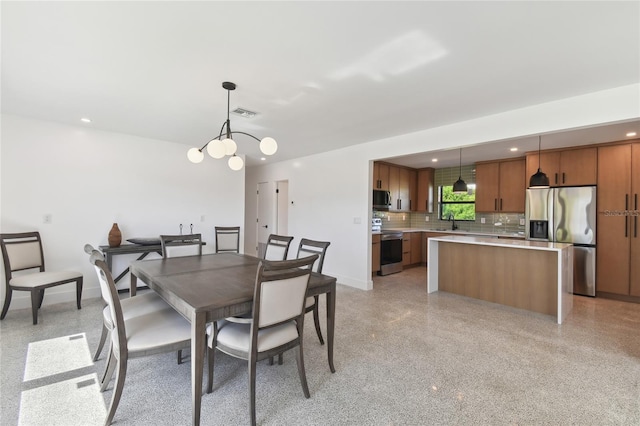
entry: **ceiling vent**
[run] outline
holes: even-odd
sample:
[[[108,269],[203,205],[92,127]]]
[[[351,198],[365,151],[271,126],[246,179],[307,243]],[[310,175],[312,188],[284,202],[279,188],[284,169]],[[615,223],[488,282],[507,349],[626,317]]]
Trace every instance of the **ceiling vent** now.
[[[252,111],[250,111],[239,107],[230,112],[246,118],[252,118],[257,115],[257,113]]]

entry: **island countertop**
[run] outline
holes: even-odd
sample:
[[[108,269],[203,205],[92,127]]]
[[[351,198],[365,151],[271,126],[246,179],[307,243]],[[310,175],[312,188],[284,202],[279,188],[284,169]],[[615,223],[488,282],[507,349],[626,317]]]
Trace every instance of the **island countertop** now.
[[[444,236],[428,238],[427,293],[443,291],[555,316],[558,324],[562,323],[572,308],[573,302],[573,246],[569,244],[522,240],[515,240],[465,236]]]

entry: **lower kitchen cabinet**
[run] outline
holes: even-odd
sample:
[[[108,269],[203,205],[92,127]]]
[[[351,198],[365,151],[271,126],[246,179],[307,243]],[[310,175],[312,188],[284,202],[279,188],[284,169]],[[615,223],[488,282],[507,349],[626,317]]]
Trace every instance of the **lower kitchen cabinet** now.
[[[402,244],[403,250],[403,267],[408,267],[411,263],[411,242],[410,235],[413,233],[405,232],[403,234],[403,240]]]
[[[380,239],[381,241],[381,236],[378,234],[374,234],[372,237],[372,274],[380,270],[381,248]]]
[[[423,232],[411,232],[410,235],[411,253],[410,257],[411,261],[409,262],[413,265],[422,263],[422,236]]]

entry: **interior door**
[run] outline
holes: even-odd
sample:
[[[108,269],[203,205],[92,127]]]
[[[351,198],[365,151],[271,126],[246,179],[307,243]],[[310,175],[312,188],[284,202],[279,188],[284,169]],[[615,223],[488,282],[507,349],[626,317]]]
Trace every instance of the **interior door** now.
[[[272,233],[274,212],[273,200],[272,193],[273,195],[272,185],[268,182],[258,183],[257,194],[257,236],[256,249],[259,257],[263,257],[266,246],[266,244],[269,234]]]

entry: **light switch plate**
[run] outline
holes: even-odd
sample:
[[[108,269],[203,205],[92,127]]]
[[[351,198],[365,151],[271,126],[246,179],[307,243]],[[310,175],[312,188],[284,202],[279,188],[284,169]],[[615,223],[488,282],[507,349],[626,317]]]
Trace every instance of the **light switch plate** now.
[[[519,221],[520,226],[524,226],[525,224],[525,219],[523,218],[522,217]]]

